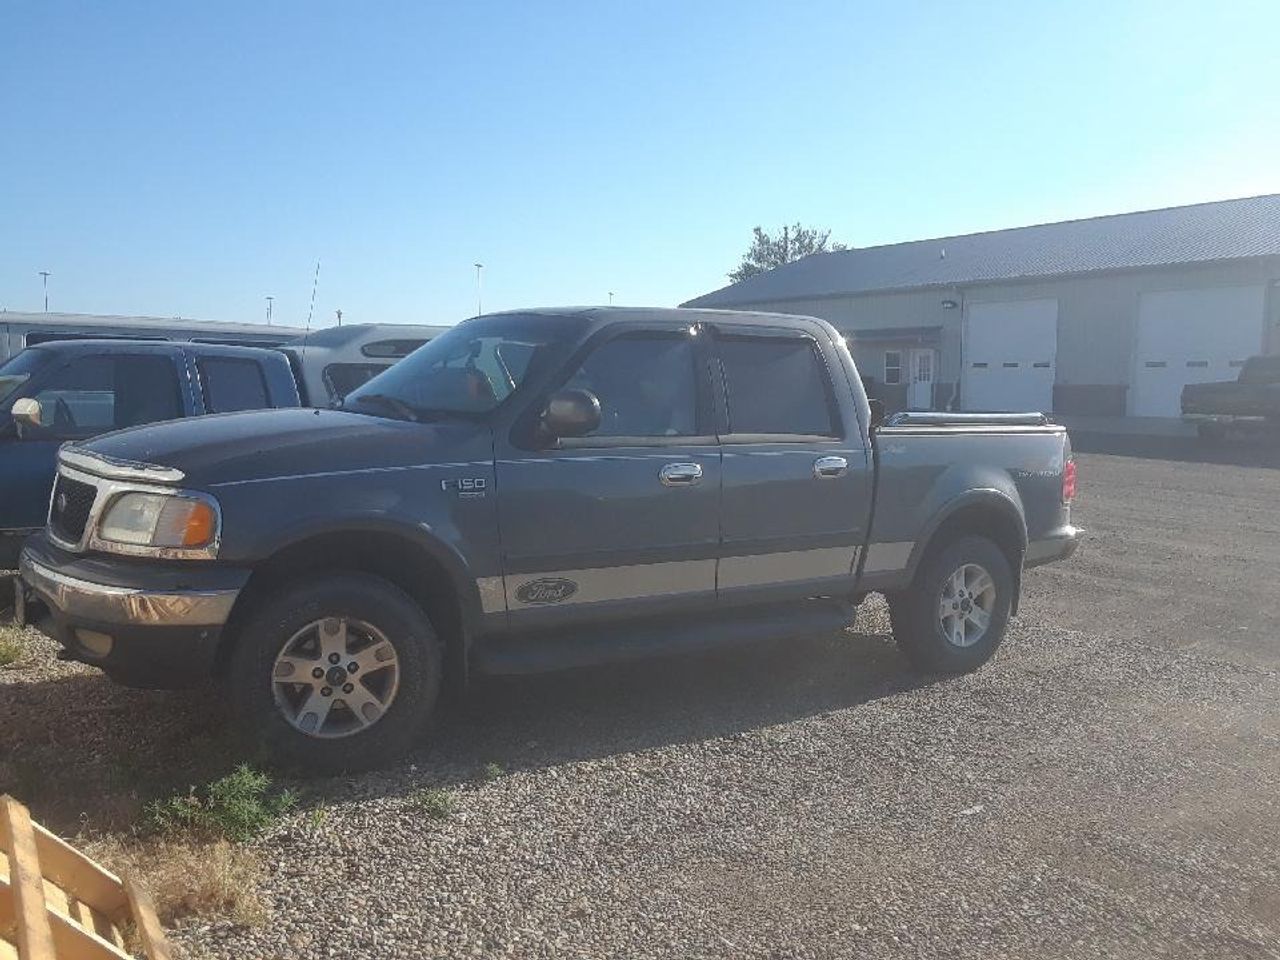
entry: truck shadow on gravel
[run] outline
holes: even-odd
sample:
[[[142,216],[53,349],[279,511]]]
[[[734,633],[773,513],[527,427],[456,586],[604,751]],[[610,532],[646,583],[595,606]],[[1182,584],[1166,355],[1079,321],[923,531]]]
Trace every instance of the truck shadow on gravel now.
[[[445,704],[428,741],[401,764],[363,775],[297,781],[307,805],[351,795],[391,795],[410,792],[425,784],[446,787],[475,782],[486,767],[511,772],[739,734],[904,692],[928,682],[910,673],[888,635],[846,632],[836,635],[738,646],[712,652],[591,668],[547,676],[477,681],[464,699]],[[150,800],[223,775],[243,760],[254,761],[253,750],[230,736],[230,718],[216,688],[178,692],[137,691],[119,687],[95,672],[0,685],[0,792],[13,792],[51,827],[65,833],[127,830]]]
[[[447,780],[466,781],[490,763],[509,772],[731,736],[867,702],[920,687],[931,681],[911,673],[888,635],[846,632],[835,635],[747,645],[694,655],[598,667],[552,675],[476,683],[465,701],[446,711],[430,744],[411,759],[418,769]]]

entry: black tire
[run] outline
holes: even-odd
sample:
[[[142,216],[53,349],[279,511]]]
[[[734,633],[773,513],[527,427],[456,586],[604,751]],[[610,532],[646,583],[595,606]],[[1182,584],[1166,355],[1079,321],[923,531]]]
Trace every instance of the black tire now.
[[[891,622],[896,642],[915,669],[930,673],[962,673],[974,670],[990,659],[1002,641],[1007,628],[1014,592],[1014,577],[1008,558],[993,541],[977,535],[962,537],[931,551],[924,559],[910,587],[889,599]],[[969,646],[959,646],[946,634],[940,614],[943,591],[954,574],[967,565],[979,567],[988,573],[994,585],[994,599],[990,601],[989,618],[985,632]]]
[[[268,760],[304,774],[329,774],[373,768],[402,757],[424,734],[438,700],[442,673],[441,643],[425,613],[412,599],[394,585],[378,577],[354,572],[324,575],[313,581],[295,583],[279,591],[249,616],[232,654],[227,678],[230,698],[246,738],[260,746]],[[290,639],[310,624],[330,618],[358,620],[377,628],[394,649],[399,667],[398,686],[384,713],[368,726],[346,735],[328,738],[309,735],[294,727],[277,704],[273,677],[276,661]]]

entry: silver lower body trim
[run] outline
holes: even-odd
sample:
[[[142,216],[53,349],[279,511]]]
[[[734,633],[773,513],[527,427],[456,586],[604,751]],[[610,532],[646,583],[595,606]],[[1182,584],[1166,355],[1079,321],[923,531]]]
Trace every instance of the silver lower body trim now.
[[[513,575],[506,578],[509,609],[514,611],[552,605],[574,605],[608,601],[626,600],[703,592],[714,593],[716,588],[716,559],[679,561]],[[530,596],[530,591],[521,589],[537,582],[548,580],[571,584],[573,588],[551,600],[525,600],[521,595]],[[532,596],[550,596],[546,593],[534,592]]]
[[[898,571],[904,569],[908,566],[915,543],[907,540],[907,542],[895,542],[873,543],[868,545],[866,560],[863,567],[863,573],[877,573]]]
[[[837,547],[730,557],[720,559],[718,579],[720,589],[779,585],[797,581],[814,580],[852,575],[857,553],[857,547]]]
[[[31,559],[24,553],[20,559],[20,575],[23,581],[61,614],[76,619],[107,624],[131,624],[165,626],[221,626],[228,620],[239,590],[155,592],[95,583],[61,574]]]
[[[1055,531],[1051,537],[1033,540],[1028,543],[1024,557],[1024,565],[1030,567],[1070,557],[1077,550],[1083,531],[1080,527],[1068,526]]]

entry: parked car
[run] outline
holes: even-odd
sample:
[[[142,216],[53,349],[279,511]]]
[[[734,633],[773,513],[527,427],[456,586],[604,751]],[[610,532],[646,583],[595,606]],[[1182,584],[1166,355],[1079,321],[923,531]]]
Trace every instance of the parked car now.
[[[1252,357],[1245,361],[1236,380],[1191,384],[1184,386],[1181,396],[1181,408],[1184,421],[1194,423],[1201,437],[1207,439],[1223,439],[1234,429],[1267,428],[1280,432],[1280,354]]]
[[[806,317],[694,310],[597,308],[514,312],[466,320],[347,396],[341,409],[261,411],[153,425],[63,448],[48,527],[23,548],[17,610],[60,641],[69,657],[98,665],[119,682],[171,688],[221,678],[244,730],[280,759],[308,770],[352,769],[386,761],[404,752],[424,731],[445,678],[463,684],[470,672],[517,674],[744,640],[786,637],[844,627],[870,591],[888,596],[895,637],[908,660],[924,671],[972,671],[993,655],[1017,606],[1024,569],[1071,555],[1080,537],[1069,516],[1077,474],[1067,433],[1040,415],[903,414],[880,426],[847,347],[829,323]]]
[[[356,324],[329,328],[305,335],[283,346],[302,390],[305,404],[316,407],[329,406],[449,328],[444,326],[381,324]]]
[[[189,342],[114,340],[56,340],[27,348],[0,367],[0,569],[15,568],[21,541],[44,524],[55,474],[58,447],[66,441],[80,441],[113,430],[169,419],[263,407],[298,407],[299,397],[287,359],[276,350]]]

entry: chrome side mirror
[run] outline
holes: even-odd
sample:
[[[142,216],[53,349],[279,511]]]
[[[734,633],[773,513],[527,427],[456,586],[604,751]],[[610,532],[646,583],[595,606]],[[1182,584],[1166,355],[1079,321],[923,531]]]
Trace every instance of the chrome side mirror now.
[[[24,427],[33,427],[38,428],[43,426],[41,404],[33,398],[20,398],[14,402],[11,408],[11,416],[20,429]]]

